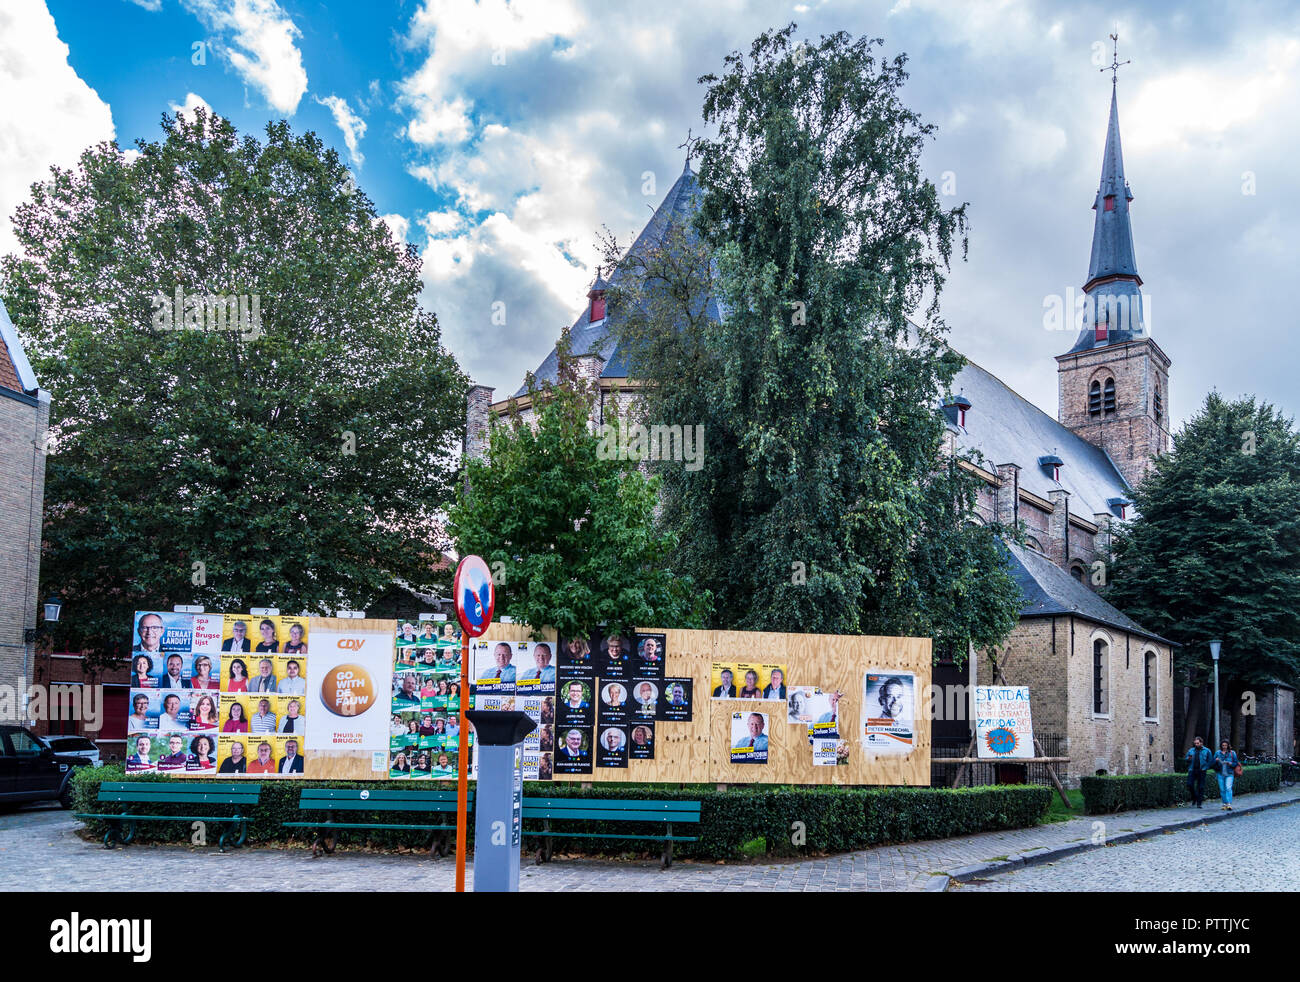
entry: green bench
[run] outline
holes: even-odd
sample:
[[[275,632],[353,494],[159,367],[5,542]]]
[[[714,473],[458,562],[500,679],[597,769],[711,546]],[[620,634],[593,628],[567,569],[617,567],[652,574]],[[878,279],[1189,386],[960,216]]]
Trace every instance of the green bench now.
[[[136,781],[132,782],[103,782],[100,786],[97,802],[125,806],[120,813],[76,813],[74,817],[104,821],[109,825],[103,841],[106,848],[112,848],[116,842],[127,846],[135,837],[137,823],[146,821],[219,823],[222,829],[218,844],[221,851],[225,850],[228,837],[237,832],[237,838],[232,844],[236,847],[245,845],[248,835],[248,813],[258,804],[261,785],[242,783],[220,784],[193,784]],[[149,805],[182,805],[192,812],[203,806],[234,807],[232,814],[195,814],[173,815],[150,814],[146,810]],[[140,806],[146,807],[144,812],[135,811]]]
[[[323,851],[331,855],[335,850],[340,832],[350,830],[403,831],[426,831],[430,832],[429,851],[445,856],[448,851],[448,836],[454,829],[457,810],[457,792],[453,790],[424,790],[303,788],[299,801],[299,812],[325,812],[324,817],[308,821],[283,822],[282,827],[312,829],[317,833],[312,847],[313,857]],[[372,821],[345,821],[355,813],[405,813],[419,812],[452,817],[452,823],[426,824],[391,823]],[[472,812],[474,794],[472,790],[468,794],[468,809]]]
[[[545,839],[537,853],[536,860],[538,864],[551,860],[553,838],[632,840],[663,841],[662,866],[666,869],[671,865],[673,843],[677,841],[691,842],[698,841],[698,837],[673,835],[673,824],[699,824],[701,803],[697,801],[665,800],[634,800],[524,797],[522,801],[522,820],[541,819],[542,829],[523,829],[523,835]],[[550,823],[557,821],[593,821],[619,823],[660,823],[665,826],[663,834],[636,834],[554,831]]]

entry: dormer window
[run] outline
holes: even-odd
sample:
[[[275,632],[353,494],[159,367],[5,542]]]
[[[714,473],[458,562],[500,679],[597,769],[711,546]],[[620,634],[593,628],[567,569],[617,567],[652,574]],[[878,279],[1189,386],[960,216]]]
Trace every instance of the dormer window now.
[[[949,421],[964,429],[967,424],[967,414],[972,405],[971,401],[960,393],[955,396],[950,394],[943,400],[942,407],[945,415]]]
[[[591,306],[589,318],[590,322],[594,323],[604,319],[606,310],[606,301],[603,295],[591,298]]]
[[[1127,516],[1127,507],[1131,506],[1132,502],[1122,497],[1114,497],[1107,499],[1107,504],[1115,516],[1123,521]]]
[[[1115,195],[1106,195],[1104,198],[1104,211],[1109,212],[1114,210],[1115,206]]]
[[[606,318],[606,291],[608,284],[603,278],[602,272],[598,266],[596,279],[587,295],[590,302],[588,317],[590,323],[596,323]]]
[[[1059,483],[1060,479],[1060,471],[1063,466],[1063,460],[1055,454],[1040,456],[1038,460],[1039,465],[1046,474],[1050,475],[1053,480]]]

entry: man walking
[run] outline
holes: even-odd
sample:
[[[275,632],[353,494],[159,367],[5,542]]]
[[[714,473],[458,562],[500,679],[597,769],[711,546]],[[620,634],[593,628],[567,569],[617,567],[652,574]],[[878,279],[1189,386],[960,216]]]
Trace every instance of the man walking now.
[[[1188,750],[1186,757],[1189,762],[1187,781],[1189,792],[1196,807],[1201,808],[1203,802],[1206,776],[1212,757],[1211,753],[1200,736],[1195,736],[1193,747]]]

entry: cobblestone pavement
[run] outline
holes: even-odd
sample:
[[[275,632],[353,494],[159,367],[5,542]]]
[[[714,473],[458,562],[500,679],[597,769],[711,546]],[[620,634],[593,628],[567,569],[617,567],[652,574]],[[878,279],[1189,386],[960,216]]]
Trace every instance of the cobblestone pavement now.
[[[29,807],[0,816],[0,890],[149,890],[192,879],[216,888],[233,876],[267,890],[448,891],[454,882],[454,860],[345,850],[316,860],[304,848],[251,847],[222,854],[212,847],[138,845],[109,851],[74,834],[79,822],[56,806]],[[758,889],[780,891],[920,891],[942,886],[947,878],[936,874],[1049,848],[1090,843],[1098,828],[1093,818],[1079,818],[1034,828],[886,847],[808,860],[720,864],[679,860],[666,872],[655,862],[563,858],[537,868],[525,855],[521,878],[521,891],[734,891]],[[1180,808],[1107,816],[1101,830],[1112,836],[1219,812]],[[1300,788],[1239,798],[1239,808],[1300,800]],[[1240,814],[1211,828],[1232,842],[1232,830],[1255,818]],[[1091,861],[1103,863],[1133,846],[1088,850]],[[1297,821],[1297,809],[1281,808],[1268,813],[1283,825]],[[1025,871],[1015,875],[1019,882],[1035,883]],[[1060,868],[1079,860],[1060,860]],[[1166,883],[1148,889],[1171,889]]]
[[[1091,850],[1052,862],[1004,873],[987,880],[953,885],[952,890],[983,892],[1069,891],[1074,892],[1133,891],[1227,892],[1232,891],[1300,891],[1300,842],[1296,837],[1300,809],[1293,806],[1240,816],[1229,821],[1198,826],[1100,850]]]

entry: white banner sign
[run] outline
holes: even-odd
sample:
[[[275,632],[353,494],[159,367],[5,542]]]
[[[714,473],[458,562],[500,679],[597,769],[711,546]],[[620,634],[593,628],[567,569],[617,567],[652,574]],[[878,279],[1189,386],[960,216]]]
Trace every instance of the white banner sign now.
[[[310,726],[307,730],[306,744],[308,751],[388,752],[391,695],[390,684],[394,654],[394,637],[391,630],[373,630],[326,628],[313,621],[311,628],[311,681],[308,692]]]
[[[1031,758],[1036,756],[1031,719],[1029,686],[977,686],[975,703],[977,744],[977,754],[980,758],[1001,759]]]

